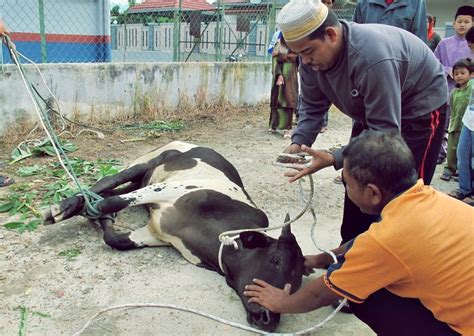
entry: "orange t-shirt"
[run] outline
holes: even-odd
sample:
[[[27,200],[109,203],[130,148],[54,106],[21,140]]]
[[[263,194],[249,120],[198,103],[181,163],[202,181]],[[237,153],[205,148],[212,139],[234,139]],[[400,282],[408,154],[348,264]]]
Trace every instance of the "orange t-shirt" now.
[[[419,180],[414,186],[388,203],[381,213],[381,221],[372,224],[368,230],[354,239],[339,263],[331,266],[324,277],[326,285],[336,293],[356,303],[361,303],[372,293],[383,287],[398,296],[419,299],[425,307],[431,311],[437,319],[446,323],[454,330],[464,335],[474,335],[474,209],[466,204],[431,188],[423,185],[423,181]]]

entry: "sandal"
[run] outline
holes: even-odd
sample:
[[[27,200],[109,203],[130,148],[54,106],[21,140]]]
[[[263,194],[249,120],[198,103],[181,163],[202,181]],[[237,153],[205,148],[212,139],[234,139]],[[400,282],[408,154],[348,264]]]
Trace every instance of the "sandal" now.
[[[6,176],[0,175],[0,187],[5,187],[14,183],[15,183],[14,179],[11,178]]]
[[[342,176],[340,175],[336,177],[333,179],[334,184],[335,183],[338,184],[343,184]]]
[[[448,193],[448,195],[459,200],[462,200],[470,196],[469,194],[465,194],[461,189],[456,189]]]
[[[441,180],[446,181],[450,181],[452,177],[452,173],[448,171],[444,171],[442,175],[440,177]]]
[[[286,139],[291,139],[291,131],[289,130],[284,130],[283,133],[283,138]]]
[[[470,195],[472,196],[465,197],[467,198],[462,199],[462,203],[463,202],[471,206],[474,206],[474,196]]]

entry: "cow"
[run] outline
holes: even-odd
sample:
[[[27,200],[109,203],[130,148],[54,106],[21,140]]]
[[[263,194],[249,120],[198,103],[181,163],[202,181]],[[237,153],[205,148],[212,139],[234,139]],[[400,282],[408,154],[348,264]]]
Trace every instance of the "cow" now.
[[[117,250],[128,250],[142,247],[172,245],[191,263],[219,273],[224,276],[228,285],[236,291],[246,310],[248,323],[264,331],[273,332],[279,324],[280,316],[254,303],[248,303],[248,299],[243,295],[245,285],[252,283],[252,279],[259,278],[281,288],[289,282],[293,292],[300,287],[304,270],[304,256],[289,226],[284,227],[278,239],[272,238],[261,232],[247,231],[240,233],[235,246],[223,246],[221,268],[218,259],[220,244],[219,235],[225,231],[241,229],[255,229],[269,227],[268,218],[262,210],[258,209],[244,188],[240,175],[232,164],[214,150],[182,142],[175,141],[141,157],[120,173],[100,180],[89,190],[103,198],[97,202],[93,216],[103,229],[103,238],[106,244]],[[126,207],[145,204],[149,213],[148,223],[137,230],[127,233],[118,233],[113,229],[114,215]],[[83,195],[76,195],[64,200],[58,205],[54,205],[45,215],[45,224],[51,224],[78,215],[88,215]]]

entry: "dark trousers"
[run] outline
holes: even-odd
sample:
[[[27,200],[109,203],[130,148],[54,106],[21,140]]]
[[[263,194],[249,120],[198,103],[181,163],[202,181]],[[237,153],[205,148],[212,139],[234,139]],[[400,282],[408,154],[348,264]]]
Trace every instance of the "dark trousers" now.
[[[350,303],[352,310],[357,317],[368,325],[379,335],[457,335],[454,331],[446,324],[435,319],[431,311],[424,307],[418,299],[402,298],[383,289],[374,293],[362,304]],[[435,170],[439,151],[443,137],[446,114],[444,106],[439,109],[427,115],[411,120],[402,122],[401,134],[413,154],[420,178],[424,179],[425,184],[430,184]],[[343,218],[341,229],[342,242],[344,243],[354,238],[367,230],[372,223],[379,220],[378,216],[363,214],[358,207],[348,198],[346,193],[345,198]],[[355,137],[364,131],[362,123],[354,122],[351,137]]]

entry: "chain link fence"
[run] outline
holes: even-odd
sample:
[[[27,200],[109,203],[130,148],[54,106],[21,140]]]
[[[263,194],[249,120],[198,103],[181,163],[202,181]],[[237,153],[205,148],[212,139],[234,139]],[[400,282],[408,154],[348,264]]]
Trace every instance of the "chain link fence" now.
[[[1,0],[0,9],[5,21],[11,32],[11,37],[20,52],[38,63],[116,62],[175,62],[198,61],[270,61],[270,56],[267,52],[267,48],[276,28],[276,17],[279,11],[288,1],[284,0],[148,0],[132,5],[124,11],[118,5],[110,7],[110,0]],[[334,10],[337,16],[343,19],[350,20],[355,9],[355,3],[347,0],[336,0]],[[5,47],[2,48],[2,63],[12,63]]]

